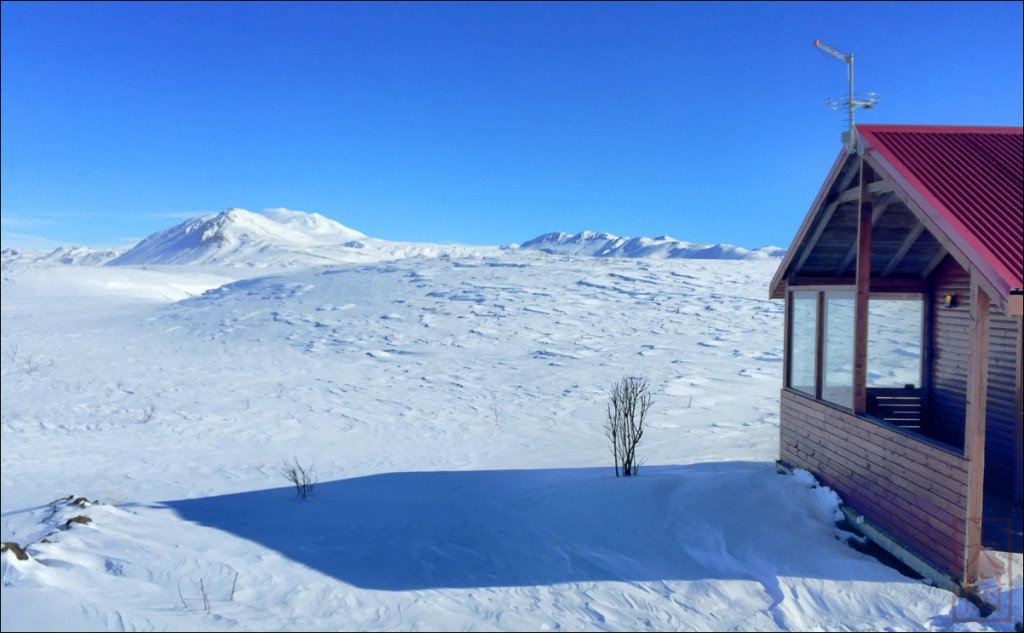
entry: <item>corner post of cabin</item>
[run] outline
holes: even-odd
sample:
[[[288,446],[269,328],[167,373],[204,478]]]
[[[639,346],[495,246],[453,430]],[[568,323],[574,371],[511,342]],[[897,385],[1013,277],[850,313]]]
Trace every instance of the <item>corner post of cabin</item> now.
[[[969,335],[970,351],[966,397],[964,455],[968,462],[968,478],[964,575],[965,584],[972,584],[978,581],[979,559],[982,548],[982,520],[984,479],[984,454],[985,448],[990,298],[980,285],[977,272],[971,270],[971,294]]]
[[[1015,480],[1014,484],[1015,498],[1018,503],[1024,503],[1024,316],[1016,315],[1016,366],[1015,381],[1016,385],[1015,398]]]
[[[868,331],[868,305],[870,290],[871,256],[872,205],[868,185],[869,170],[862,156],[860,167],[859,211],[857,237],[854,349],[853,388],[853,410],[856,415],[866,414],[867,404],[866,375]]]

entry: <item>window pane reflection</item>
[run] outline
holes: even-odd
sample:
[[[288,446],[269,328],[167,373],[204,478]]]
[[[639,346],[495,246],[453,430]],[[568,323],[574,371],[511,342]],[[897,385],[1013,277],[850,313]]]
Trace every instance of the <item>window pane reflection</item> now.
[[[826,292],[825,298],[824,369],[824,376],[822,392],[822,399],[844,407],[852,408],[853,400],[854,317],[855,307],[854,295],[850,292]]]
[[[867,386],[878,388],[919,388],[921,384],[921,349],[923,300],[919,296],[912,299],[877,299],[873,296],[869,302],[868,359]]]
[[[817,292],[794,292],[792,296],[790,317],[791,323],[789,387],[814,396],[815,374],[815,347],[817,311]]]

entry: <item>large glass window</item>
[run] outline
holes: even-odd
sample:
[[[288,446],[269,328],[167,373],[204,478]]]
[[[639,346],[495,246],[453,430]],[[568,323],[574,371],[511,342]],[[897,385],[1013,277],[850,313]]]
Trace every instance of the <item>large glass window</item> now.
[[[816,387],[820,388],[819,398],[843,407],[853,408],[855,310],[855,294],[847,290],[829,291],[795,291],[791,293],[790,309],[789,370],[787,386],[815,397]],[[922,388],[923,294],[872,294],[868,304],[867,372],[868,410],[876,415],[879,410],[907,405],[920,406],[907,400],[917,395],[903,390]],[[819,295],[822,303],[821,350],[817,350],[818,308]]]
[[[824,337],[822,399],[844,407],[852,408],[853,404],[854,321],[855,309],[854,293],[845,291],[825,292],[825,326]]]
[[[790,338],[788,350],[790,356],[788,384],[790,388],[804,392],[814,397],[815,391],[815,357],[817,322],[817,292],[805,292],[792,292],[790,311]]]
[[[869,303],[867,386],[877,388],[920,388],[922,371],[921,354],[922,345],[923,299],[922,295],[901,295],[893,297],[872,296]]]

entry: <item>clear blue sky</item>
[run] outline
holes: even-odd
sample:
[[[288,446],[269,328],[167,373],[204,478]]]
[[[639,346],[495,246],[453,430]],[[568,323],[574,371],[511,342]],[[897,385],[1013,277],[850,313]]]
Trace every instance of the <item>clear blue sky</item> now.
[[[1022,125],[1022,3],[791,3],[565,4],[37,3],[2,4],[2,164],[0,206],[3,245],[123,244],[197,214],[237,206],[255,210],[280,206],[323,214],[377,238],[495,245],[523,241],[543,232],[593,230],[754,246],[789,243],[838,151],[844,117],[825,108],[824,100],[845,93],[845,66],[812,48],[815,37],[856,56],[856,90],[881,92],[882,104],[857,119],[874,123]]]

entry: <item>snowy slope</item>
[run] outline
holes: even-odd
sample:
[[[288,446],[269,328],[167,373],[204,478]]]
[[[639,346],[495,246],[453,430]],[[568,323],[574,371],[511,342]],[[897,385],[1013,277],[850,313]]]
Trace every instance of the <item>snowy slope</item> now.
[[[476,254],[296,270],[229,283],[207,266],[13,268],[3,276],[0,538],[27,545],[31,561],[2,555],[2,629],[157,630],[595,630],[1013,630],[1008,622],[955,623],[953,611],[971,616],[973,607],[857,552],[833,525],[836,498],[807,478],[775,475],[783,306],[764,297],[776,261],[550,258],[535,252]],[[644,465],[635,481],[613,478],[603,426],[608,385],[625,373],[649,376],[656,400],[641,448]],[[312,466],[320,480],[310,500],[299,501],[279,473],[283,457]],[[100,504],[70,505],[66,496],[84,495]],[[92,523],[63,527],[81,514]]]
[[[778,247],[769,246],[751,250],[728,244],[705,244],[680,241],[667,236],[652,238],[643,237],[635,238],[618,237],[612,234],[585,231],[573,235],[557,232],[541,235],[520,245],[520,249],[535,250],[553,254],[604,257],[683,259],[739,259],[758,260],[784,256],[785,250]]]

